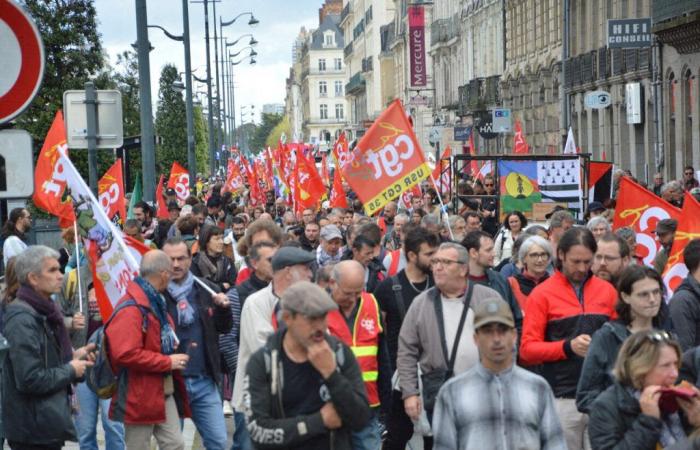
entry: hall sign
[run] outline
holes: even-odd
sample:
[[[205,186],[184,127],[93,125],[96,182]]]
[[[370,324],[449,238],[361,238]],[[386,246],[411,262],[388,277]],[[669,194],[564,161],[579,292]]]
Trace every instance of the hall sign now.
[[[425,36],[425,18],[423,6],[411,6],[408,8],[409,28],[410,81],[410,87],[423,87],[427,85],[427,70],[426,59]]]
[[[642,18],[638,19],[612,19],[608,20],[608,25],[607,44],[608,48],[643,48],[650,47],[652,43],[651,18]]]

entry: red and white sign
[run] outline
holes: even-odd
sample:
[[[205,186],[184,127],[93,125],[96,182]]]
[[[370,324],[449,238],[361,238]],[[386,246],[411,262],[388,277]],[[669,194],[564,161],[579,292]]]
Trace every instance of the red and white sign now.
[[[30,16],[16,3],[12,0],[0,0],[0,59],[2,66],[0,73],[0,124],[11,120],[27,108],[39,90],[43,76],[45,63],[43,45],[39,31]]]

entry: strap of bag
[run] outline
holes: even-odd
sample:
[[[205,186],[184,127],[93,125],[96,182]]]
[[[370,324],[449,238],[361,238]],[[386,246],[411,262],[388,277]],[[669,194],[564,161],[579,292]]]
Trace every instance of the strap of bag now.
[[[433,299],[433,301],[441,339],[441,344],[444,358],[448,362],[446,379],[452,376],[457,354],[458,347],[470,305],[474,282],[469,282],[467,292],[463,304],[463,308],[458,327],[453,344],[451,353],[449,357],[448,356],[445,332],[440,294],[436,287],[435,291],[436,293]]]
[[[392,276],[391,279],[392,284],[392,288],[396,301],[399,312],[400,322],[403,322],[406,312],[405,304],[402,293],[402,287],[398,280],[398,276]]]

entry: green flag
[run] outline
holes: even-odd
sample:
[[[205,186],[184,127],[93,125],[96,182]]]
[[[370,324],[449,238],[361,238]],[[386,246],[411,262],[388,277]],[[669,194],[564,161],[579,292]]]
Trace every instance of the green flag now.
[[[134,218],[133,209],[137,203],[141,201],[143,193],[142,190],[142,183],[141,178],[139,175],[136,179],[133,191],[132,191],[128,207],[127,218],[130,219]]]

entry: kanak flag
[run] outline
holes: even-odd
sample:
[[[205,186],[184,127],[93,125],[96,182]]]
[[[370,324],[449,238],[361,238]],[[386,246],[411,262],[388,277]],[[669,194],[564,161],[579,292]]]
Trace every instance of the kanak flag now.
[[[522,129],[522,125],[520,121],[516,119],[514,126],[515,131],[514,138],[513,149],[513,153],[518,154],[529,154],[529,147]]]
[[[178,201],[182,204],[190,196],[189,177],[189,172],[177,162],[173,162],[167,187],[175,190]]]
[[[33,202],[38,207],[53,215],[58,217],[60,226],[65,227],[71,226],[75,219],[72,203],[66,191],[65,167],[61,164],[60,151],[68,154],[68,150],[66,134],[62,111],[58,110],[44,142],[35,165]]]
[[[344,178],[362,202],[366,213],[372,215],[381,210],[386,204],[428,177],[431,171],[425,160],[423,151],[421,148],[399,100],[395,100],[375,121],[350,154],[350,158],[341,169]]]
[[[651,266],[660,246],[654,234],[658,221],[669,218],[680,219],[681,215],[681,210],[660,198],[627,177],[622,177],[620,181],[613,225],[613,229],[628,226],[633,228],[637,235],[637,243],[636,254],[642,257],[644,264]]]
[[[118,225],[122,225],[126,217],[126,205],[124,193],[124,188],[122,172],[122,161],[119,157],[98,182],[98,199],[108,218]]]
[[[311,208],[316,209],[321,199],[325,193],[326,189],[318,173],[314,164],[310,164],[307,158],[302,155],[297,155],[296,175],[295,176],[296,185],[294,190],[295,200],[295,205],[299,211],[305,208]]]
[[[445,193],[449,188],[451,184],[451,162],[452,150],[448,145],[442,155],[439,161],[436,162],[436,165],[432,173],[432,180],[434,181],[436,189],[438,193]]]
[[[681,218],[679,220],[677,229],[674,235],[674,239],[667,264],[664,270],[663,276],[664,282],[669,292],[673,292],[689,273],[683,258],[683,252],[685,248],[692,240],[700,238],[700,204],[691,193],[686,192],[682,210]]]
[[[156,217],[159,219],[166,219],[169,217],[166,202],[163,193],[163,187],[164,175],[161,174],[157,185],[155,194],[156,198]]]

